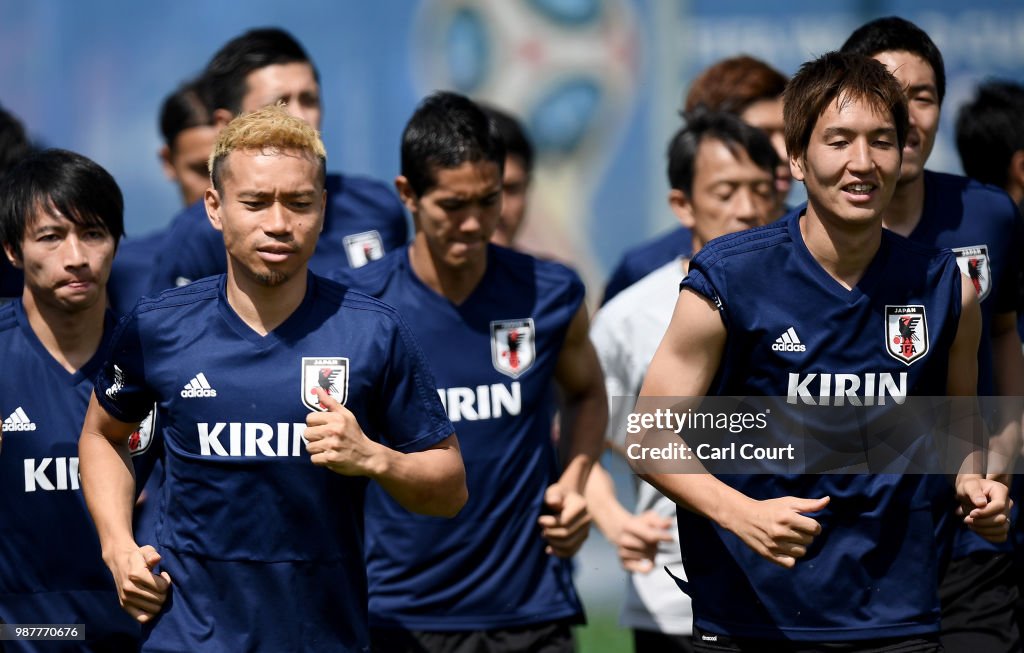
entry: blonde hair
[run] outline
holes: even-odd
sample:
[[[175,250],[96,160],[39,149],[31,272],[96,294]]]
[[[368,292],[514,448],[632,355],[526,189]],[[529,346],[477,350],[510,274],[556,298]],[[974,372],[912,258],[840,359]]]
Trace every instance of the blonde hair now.
[[[235,118],[219,133],[208,162],[208,167],[214,188],[221,190],[220,175],[223,164],[230,153],[237,150],[279,151],[284,150],[299,151],[320,161],[321,185],[326,175],[326,150],[318,132],[306,122],[287,113],[282,102]]]

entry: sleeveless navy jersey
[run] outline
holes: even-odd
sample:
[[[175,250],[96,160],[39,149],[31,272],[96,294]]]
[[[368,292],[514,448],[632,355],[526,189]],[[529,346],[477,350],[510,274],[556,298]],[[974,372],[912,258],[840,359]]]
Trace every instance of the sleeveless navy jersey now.
[[[29,325],[20,299],[0,307],[0,359],[3,363],[3,374],[0,378],[0,417],[3,421],[3,441],[0,450],[0,622],[16,623],[84,624],[87,642],[3,642],[0,646],[4,651],[50,651],[115,650],[136,651],[140,635],[139,626],[120,608],[111,576],[101,557],[99,542],[81,494],[78,472],[78,441],[92,386],[90,376],[100,365],[102,354],[98,354],[74,374],[67,372],[45,349]],[[104,332],[108,338],[114,324],[110,319]]]
[[[808,410],[825,422],[845,409],[824,403],[823,398],[856,395],[866,404],[869,397],[945,394],[949,348],[955,336],[961,308],[959,269],[953,256],[884,231],[879,251],[855,288],[847,291],[814,260],[801,238],[798,212],[778,223],[714,240],[694,258],[682,285],[716,301],[728,333],[725,350],[709,395],[787,397],[787,402],[819,405]],[[906,636],[938,631],[937,571],[933,540],[935,496],[943,493],[935,477],[897,474],[787,475],[721,476],[722,480],[757,500],[793,495],[808,498],[832,497],[827,509],[813,515],[823,527],[805,556],[789,571],[761,558],[735,536],[687,510],[679,513],[680,538],[697,627],[733,636],[818,641],[851,640]],[[859,440],[858,429],[833,431],[831,437]]]
[[[174,579],[170,595],[142,648],[147,651],[253,651],[258,650],[361,651],[367,646],[366,579],[363,558],[363,503],[367,479],[343,476],[311,464],[303,438],[306,415],[318,407],[313,388],[322,387],[354,413],[367,436],[405,453],[429,448],[454,432],[434,391],[435,383],[409,330],[395,311],[381,302],[310,274],[307,294],[293,315],[264,338],[249,328],[226,303],[224,276],[214,277],[141,301],[119,326],[110,347],[110,355],[96,379],[98,400],[114,417],[128,422],[139,418],[148,402],[158,403],[165,452],[154,545],[164,558],[160,566]]]
[[[469,501],[456,518],[449,520],[412,515],[375,487],[367,492],[367,568],[370,584],[371,626],[438,631],[462,631],[513,627],[581,617],[582,609],[573,586],[569,561],[546,554],[537,521],[541,513],[543,493],[559,476],[551,429],[551,387],[555,367],[568,326],[584,299],[583,283],[571,269],[495,246],[489,246],[487,271],[473,294],[457,306],[422,283],[411,269],[407,250],[396,251],[368,267],[350,272],[355,286],[393,305],[406,318],[423,347],[438,384],[437,391],[458,434],[467,474]]]
[[[663,265],[682,256],[688,256],[692,249],[692,233],[687,229],[680,226],[668,232],[644,242],[626,251],[611,274],[605,288],[602,305],[607,303],[614,296]]]
[[[4,298],[9,298],[20,297],[22,293],[24,280],[22,271],[13,267],[5,255],[0,257],[0,301]]]
[[[979,373],[978,394],[982,396],[996,395],[993,372],[991,333],[992,319],[995,314],[1017,310],[1020,287],[1021,257],[1024,253],[1024,227],[1014,202],[1005,192],[963,176],[932,172],[925,170],[925,198],[921,221],[909,236],[911,240],[953,250],[963,273],[970,278],[981,300],[982,332],[979,350]],[[961,525],[957,528],[952,553],[955,560],[980,550],[1010,551],[1010,542],[999,545],[990,543]],[[950,526],[959,524],[951,521]]]
[[[328,173],[326,181],[327,202],[323,228],[308,267],[316,274],[325,274],[337,268],[359,267],[408,242],[408,222],[402,205],[392,189],[381,182],[363,177]],[[169,244],[161,254],[154,269],[153,290],[157,292],[205,277],[226,272],[226,255],[222,235],[209,224],[204,204],[201,199],[177,215],[170,225],[167,240]]]

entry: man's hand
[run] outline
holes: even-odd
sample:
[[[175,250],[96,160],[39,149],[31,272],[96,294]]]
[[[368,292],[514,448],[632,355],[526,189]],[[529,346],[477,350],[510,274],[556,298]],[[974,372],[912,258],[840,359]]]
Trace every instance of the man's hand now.
[[[144,624],[152,620],[161,610],[171,586],[171,578],[165,570],[158,575],[153,574],[152,569],[160,562],[161,557],[154,547],[147,545],[142,547],[130,547],[117,551],[106,560],[115,582],[121,607],[137,621]]]
[[[764,558],[786,568],[792,568],[798,559],[804,556],[814,537],[821,533],[821,526],[817,521],[802,514],[817,512],[828,506],[830,498],[826,496],[818,499],[788,497],[759,501],[746,499],[721,525],[740,537],[743,542]]]
[[[988,541],[997,543],[1005,541],[1008,535],[1010,524],[1009,514],[1013,503],[1008,497],[1008,487],[997,481],[973,477],[958,483],[957,496],[960,503],[957,514],[963,517],[966,525]]]
[[[319,402],[329,412],[314,412],[307,415],[304,437],[307,442],[306,449],[310,454],[313,464],[327,468],[339,474],[350,476],[370,475],[379,470],[378,445],[366,437],[353,414],[320,388],[314,388]]]
[[[616,547],[623,568],[629,572],[640,573],[649,573],[654,567],[653,563],[660,543],[673,541],[671,532],[672,520],[664,517],[653,511],[647,511],[639,515],[629,514],[620,527],[612,542]]]
[[[544,498],[545,507],[554,514],[539,516],[538,523],[542,529],[542,536],[549,543],[544,552],[563,558],[569,558],[577,552],[588,535],[591,518],[587,510],[586,500],[578,492],[567,490],[556,483],[547,488]]]

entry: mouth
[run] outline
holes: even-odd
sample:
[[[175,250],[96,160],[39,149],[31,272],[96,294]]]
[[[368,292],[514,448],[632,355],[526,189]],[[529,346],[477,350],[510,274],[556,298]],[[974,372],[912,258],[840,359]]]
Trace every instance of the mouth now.
[[[842,186],[841,190],[850,200],[856,203],[865,202],[871,200],[875,194],[878,188],[876,184],[868,182],[856,182]]]
[[[278,262],[282,262],[286,260],[291,256],[295,254],[295,249],[284,246],[266,246],[257,248],[257,255],[264,261],[273,263]]]
[[[87,291],[96,285],[96,282],[92,279],[70,279],[63,281],[60,285],[63,287],[68,288],[74,291]]]

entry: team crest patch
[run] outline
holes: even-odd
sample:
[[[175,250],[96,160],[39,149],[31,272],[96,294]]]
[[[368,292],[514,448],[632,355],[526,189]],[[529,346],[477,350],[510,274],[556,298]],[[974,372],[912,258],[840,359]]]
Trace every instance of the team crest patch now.
[[[314,390],[319,387],[342,405],[346,403],[347,397],[349,374],[349,362],[348,358],[332,357],[302,357],[302,379],[301,396],[303,404],[311,410],[326,411],[320,404]]]
[[[971,247],[953,248],[961,272],[970,279],[974,286],[980,302],[987,297],[991,288],[991,268],[987,245],[980,245]]]
[[[535,327],[532,318],[491,322],[491,335],[492,363],[498,371],[513,378],[517,378],[530,368],[535,360]]]
[[[379,233],[375,230],[345,236],[343,241],[349,263],[352,268],[358,268],[380,258],[384,255],[384,247]]]
[[[149,449],[153,441],[156,430],[157,416],[157,408],[155,403],[153,409],[140,424],[138,429],[129,436],[128,443],[129,452],[131,456],[136,456],[141,454]]]
[[[890,355],[908,366],[925,355],[929,348],[929,339],[925,307],[921,305],[906,305],[900,306],[886,305],[886,340],[887,350]]]

